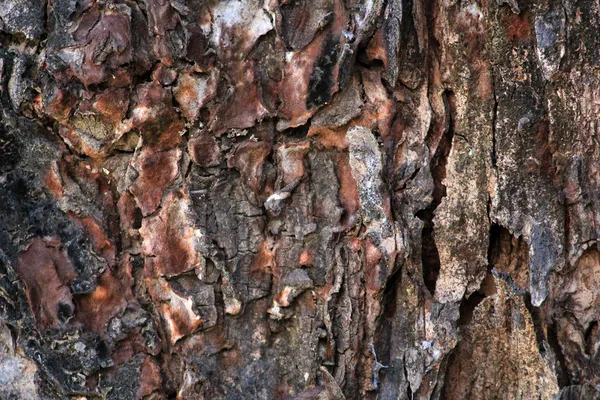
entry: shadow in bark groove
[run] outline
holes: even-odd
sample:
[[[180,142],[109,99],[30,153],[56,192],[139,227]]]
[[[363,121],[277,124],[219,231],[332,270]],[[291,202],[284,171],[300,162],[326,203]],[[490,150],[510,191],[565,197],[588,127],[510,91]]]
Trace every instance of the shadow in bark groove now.
[[[503,228],[496,224],[492,224],[490,228],[488,252],[488,271],[478,290],[474,292],[468,297],[464,297],[460,305],[459,318],[459,326],[467,326],[471,321],[474,311],[481,302],[487,297],[495,293],[496,289],[493,277],[492,270],[494,266],[494,254],[499,251],[500,242]]]
[[[439,253],[435,241],[434,222],[435,212],[436,208],[440,205],[442,200],[446,195],[446,188],[443,182],[446,176],[446,167],[451,148],[454,135],[454,118],[456,107],[454,94],[450,89],[446,89],[442,96],[445,108],[445,119],[447,122],[447,128],[444,132],[431,163],[431,172],[434,183],[433,195],[433,199],[430,205],[425,209],[417,212],[416,216],[424,222],[424,226],[422,232],[422,256],[423,277],[425,285],[432,295],[435,293],[435,286],[441,268]]]

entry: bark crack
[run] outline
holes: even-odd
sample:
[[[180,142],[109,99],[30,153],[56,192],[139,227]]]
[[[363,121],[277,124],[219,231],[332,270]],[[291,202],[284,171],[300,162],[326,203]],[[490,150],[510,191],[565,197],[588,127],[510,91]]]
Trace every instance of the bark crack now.
[[[443,182],[446,176],[446,167],[454,138],[455,98],[454,93],[448,89],[443,92],[442,97],[445,109],[445,117],[446,127],[439,144],[433,157],[430,165],[434,186],[432,195],[433,197],[432,201],[428,207],[417,212],[416,216],[424,222],[422,233],[422,246],[421,253],[424,283],[428,290],[433,295],[435,291],[435,287],[441,266],[439,254],[435,240],[434,223],[435,211],[440,204],[443,198],[446,197],[446,187]]]
[[[495,78],[496,80],[495,74],[493,66],[491,69],[492,81],[492,91],[494,104],[493,104],[491,129],[492,135],[492,144],[491,163],[493,168],[497,170],[497,150],[496,133],[497,127],[498,101],[496,91],[496,85]]]

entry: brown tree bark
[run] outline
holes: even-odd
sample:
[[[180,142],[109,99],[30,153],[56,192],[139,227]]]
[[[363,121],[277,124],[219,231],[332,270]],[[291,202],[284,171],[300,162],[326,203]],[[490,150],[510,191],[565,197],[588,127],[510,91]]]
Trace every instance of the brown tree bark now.
[[[600,399],[600,273],[599,228],[600,5],[589,0],[0,0],[0,399]]]

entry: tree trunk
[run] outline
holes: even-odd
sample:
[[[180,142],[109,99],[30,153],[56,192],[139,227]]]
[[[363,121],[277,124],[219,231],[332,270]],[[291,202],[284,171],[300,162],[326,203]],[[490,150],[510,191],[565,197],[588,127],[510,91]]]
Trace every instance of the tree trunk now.
[[[600,5],[591,0],[83,0],[0,0],[0,399],[476,399],[600,399],[600,252],[598,248],[600,197]]]

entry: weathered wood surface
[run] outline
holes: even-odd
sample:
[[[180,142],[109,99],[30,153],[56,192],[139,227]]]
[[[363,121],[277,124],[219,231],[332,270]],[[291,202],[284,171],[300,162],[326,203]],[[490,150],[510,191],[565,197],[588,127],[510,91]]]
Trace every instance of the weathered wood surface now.
[[[600,6],[595,0],[117,0],[0,0],[0,398],[5,399],[494,399],[591,399],[600,397],[600,253],[598,249],[600,196]]]

